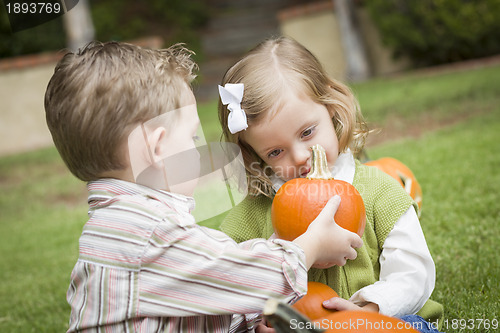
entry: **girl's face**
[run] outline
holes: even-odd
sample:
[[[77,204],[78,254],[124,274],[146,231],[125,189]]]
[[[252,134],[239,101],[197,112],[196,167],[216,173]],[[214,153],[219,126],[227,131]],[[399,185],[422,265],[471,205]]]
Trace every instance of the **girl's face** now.
[[[290,93],[283,99],[287,102],[275,113],[267,115],[256,124],[251,124],[244,133],[244,139],[255,151],[264,162],[271,167],[272,171],[280,178],[285,181],[295,178],[306,176],[311,167],[311,147],[316,144],[320,144],[325,149],[329,167],[332,168],[339,154],[339,145],[331,117],[326,107],[315,102],[307,96]]]

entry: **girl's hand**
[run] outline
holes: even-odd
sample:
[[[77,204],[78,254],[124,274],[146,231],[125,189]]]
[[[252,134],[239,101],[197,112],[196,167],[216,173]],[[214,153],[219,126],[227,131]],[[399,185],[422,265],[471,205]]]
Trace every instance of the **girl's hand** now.
[[[369,303],[365,306],[361,307],[355,304],[348,300],[343,299],[339,297],[334,297],[328,300],[327,300],[322,303],[325,308],[330,309],[341,311],[360,311],[379,312],[379,308],[377,304],[373,303]]]

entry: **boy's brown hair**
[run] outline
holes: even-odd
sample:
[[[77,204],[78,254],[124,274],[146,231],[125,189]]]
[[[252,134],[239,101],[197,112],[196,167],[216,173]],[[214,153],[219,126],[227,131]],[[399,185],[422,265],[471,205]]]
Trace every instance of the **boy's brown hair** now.
[[[315,56],[303,46],[294,40],[286,37],[281,37],[273,39],[266,40],[247,53],[244,57],[229,69],[224,76],[221,85],[228,83],[243,83],[245,87],[241,107],[246,113],[249,127],[257,123],[269,112],[277,112],[285,101],[282,98],[286,91],[305,93],[314,102],[325,105],[331,115],[338,139],[340,152],[346,151],[349,147],[356,153],[362,149],[368,132],[367,126],[360,111],[359,104],[350,89],[345,85],[329,76]],[[233,134],[229,132],[227,122],[229,109],[219,101],[219,119],[221,123],[225,140],[240,145],[247,172],[248,193],[253,195],[262,194],[273,197],[272,183],[269,177],[271,171],[257,154],[244,140],[244,131]]]
[[[92,42],[76,53],[67,53],[57,64],[53,75],[48,85],[45,97],[46,120],[55,145],[68,168],[76,177],[84,181],[97,180],[104,172],[123,169],[127,166],[125,147],[129,133],[136,126],[166,112],[181,108],[182,96],[194,78],[195,63],[191,58],[192,53],[180,44],[161,50],[150,50],[126,43],[110,42],[104,43]]]

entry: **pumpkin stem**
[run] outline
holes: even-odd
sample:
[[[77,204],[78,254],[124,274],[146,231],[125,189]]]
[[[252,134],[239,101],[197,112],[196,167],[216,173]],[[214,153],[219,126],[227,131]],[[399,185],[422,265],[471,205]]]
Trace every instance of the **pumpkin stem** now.
[[[306,176],[307,179],[334,179],[328,167],[326,155],[324,148],[321,145],[317,144],[311,147],[312,151],[312,163],[310,172]]]

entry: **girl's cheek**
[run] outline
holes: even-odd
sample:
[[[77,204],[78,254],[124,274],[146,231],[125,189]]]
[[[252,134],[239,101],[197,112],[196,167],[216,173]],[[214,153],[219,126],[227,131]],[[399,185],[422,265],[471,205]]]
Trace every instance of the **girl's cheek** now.
[[[338,155],[339,157],[340,153],[335,154],[333,153],[331,154],[327,154],[327,161],[328,165],[332,165],[333,166],[338,158]]]
[[[275,165],[277,166],[273,166],[271,169],[275,175],[283,180],[287,181],[288,180],[291,178],[290,175],[290,169],[285,166],[279,165]]]

